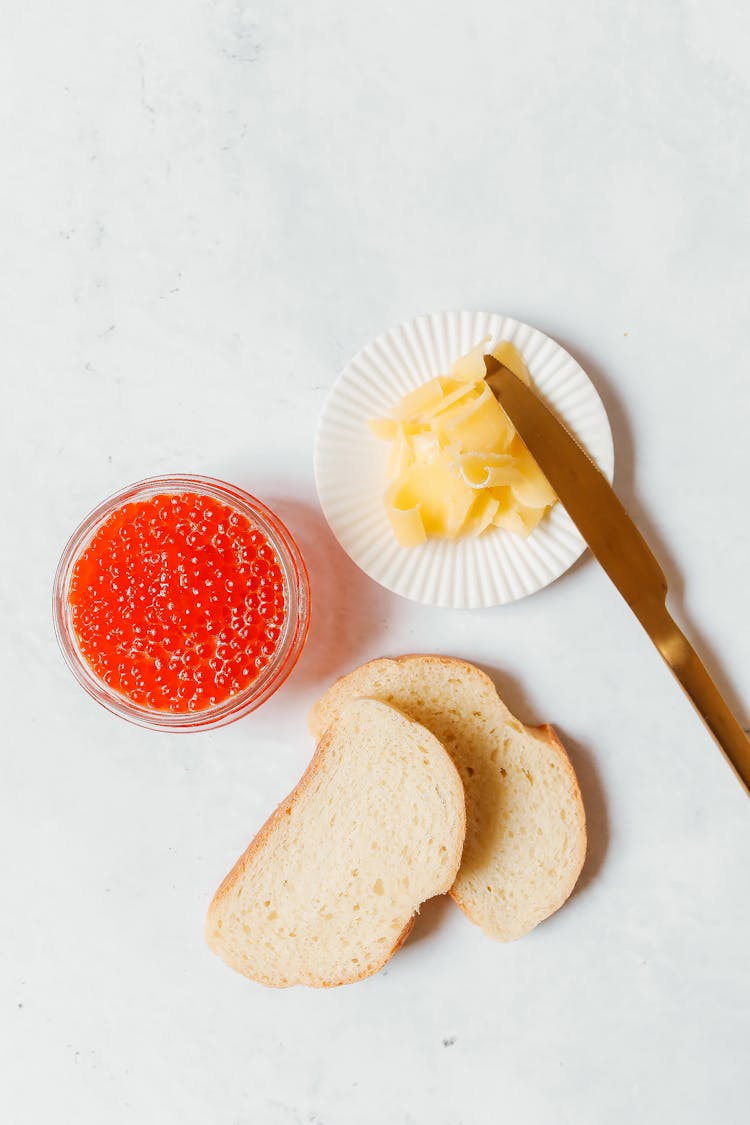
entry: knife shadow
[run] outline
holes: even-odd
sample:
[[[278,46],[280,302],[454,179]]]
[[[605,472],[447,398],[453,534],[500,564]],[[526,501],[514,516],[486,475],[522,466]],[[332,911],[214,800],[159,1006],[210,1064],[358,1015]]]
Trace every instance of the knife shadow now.
[[[583,350],[570,344],[565,338],[555,335],[555,339],[567,350],[591,378],[602,400],[612,428],[615,448],[615,490],[662,567],[668,582],[668,608],[698,652],[724,698],[746,729],[750,726],[748,704],[743,700],[722,666],[720,658],[711,640],[693,618],[686,602],[685,582],[677,560],[664,538],[658,524],[640,499],[636,482],[636,448],[632,427],[622,402],[612,382],[597,363]]]

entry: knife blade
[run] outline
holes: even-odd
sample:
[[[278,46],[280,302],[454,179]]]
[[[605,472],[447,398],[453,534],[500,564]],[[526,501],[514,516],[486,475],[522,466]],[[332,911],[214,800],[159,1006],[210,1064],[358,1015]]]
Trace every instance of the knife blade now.
[[[708,727],[746,791],[750,794],[750,740],[711,678],[701,660],[666,608],[667,580],[654,555],[607,480],[567,428],[527,386],[493,356],[485,354],[486,381],[603,569],[626,601]]]

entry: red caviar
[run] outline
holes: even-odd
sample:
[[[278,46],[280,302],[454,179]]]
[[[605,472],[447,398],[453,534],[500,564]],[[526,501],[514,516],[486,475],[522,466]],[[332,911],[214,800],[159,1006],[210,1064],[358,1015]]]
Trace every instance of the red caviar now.
[[[267,666],[277,648],[285,616],[284,582],[278,556],[266,538],[243,514],[210,497],[191,492],[162,494],[124,504],[106,519],[75,562],[69,589],[72,623],[82,653],[96,675],[135,704],[156,710],[180,713],[207,709],[246,689]]]

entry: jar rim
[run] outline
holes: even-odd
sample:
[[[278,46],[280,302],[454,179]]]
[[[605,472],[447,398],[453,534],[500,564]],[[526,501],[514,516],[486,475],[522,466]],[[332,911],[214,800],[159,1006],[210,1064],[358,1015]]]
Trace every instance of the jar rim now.
[[[154,730],[192,732],[204,731],[228,724],[253,711],[274,694],[290,674],[300,656],[308,634],[310,614],[310,590],[308,572],[299,548],[288,528],[268,506],[247,491],[217,478],[194,474],[165,474],[144,479],[115,492],[91,510],[79,524],[66,543],[56,569],[53,586],[53,617],[56,636],[63,656],[74,677],[89,695],[111,712],[137,725]],[[95,672],[83,655],[72,622],[69,589],[73,569],[82,551],[108,517],[125,503],[162,494],[176,494],[187,491],[208,496],[230,506],[252,521],[265,536],[277,555],[284,583],[285,603],[284,621],[277,646],[267,665],[248,686],[217,705],[200,710],[178,713],[151,709],[135,703],[105,683]]]

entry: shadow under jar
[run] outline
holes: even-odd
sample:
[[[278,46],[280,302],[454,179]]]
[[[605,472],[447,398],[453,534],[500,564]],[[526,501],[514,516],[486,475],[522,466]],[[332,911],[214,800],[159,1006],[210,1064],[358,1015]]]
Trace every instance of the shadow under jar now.
[[[62,652],[74,676],[91,696],[112,712],[149,729],[196,732],[227,724],[257,708],[278,689],[295,666],[307,637],[310,609],[309,579],[299,548],[283,523],[262,502],[235,486],[204,476],[171,475],[151,478],[119,491],[91,512],[72,535],[60,559],[54,582],[54,623]]]

